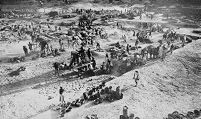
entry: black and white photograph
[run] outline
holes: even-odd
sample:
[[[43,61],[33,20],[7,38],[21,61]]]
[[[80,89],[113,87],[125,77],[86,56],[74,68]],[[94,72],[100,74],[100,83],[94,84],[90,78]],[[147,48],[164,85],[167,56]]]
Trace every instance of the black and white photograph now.
[[[0,0],[0,119],[201,119],[201,0]]]

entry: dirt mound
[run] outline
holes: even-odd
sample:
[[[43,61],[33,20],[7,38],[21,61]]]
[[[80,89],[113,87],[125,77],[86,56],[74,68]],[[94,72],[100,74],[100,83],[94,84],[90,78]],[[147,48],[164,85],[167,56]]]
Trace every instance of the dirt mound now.
[[[77,117],[74,119],[79,119],[88,115],[92,114],[97,114],[99,119],[114,119],[119,118],[119,115],[122,114],[122,107],[126,105],[129,109],[129,112],[133,113],[143,119],[151,118],[151,119],[155,118],[160,119],[175,111],[185,113],[189,110],[199,109],[201,105],[200,100],[200,86],[201,84],[199,79],[200,75],[198,71],[194,70],[200,70],[200,51],[201,40],[197,41],[189,44],[184,47],[173,52],[173,53],[170,57],[169,53],[164,62],[158,60],[150,62],[138,70],[140,75],[139,85],[135,88],[135,82],[133,79],[133,75],[134,71],[131,71],[105,84],[113,87],[120,86],[124,95],[124,99],[112,103],[102,104],[95,106],[78,109],[79,113],[71,112],[73,113],[68,114],[68,118],[71,117]],[[115,65],[119,64],[117,62]]]

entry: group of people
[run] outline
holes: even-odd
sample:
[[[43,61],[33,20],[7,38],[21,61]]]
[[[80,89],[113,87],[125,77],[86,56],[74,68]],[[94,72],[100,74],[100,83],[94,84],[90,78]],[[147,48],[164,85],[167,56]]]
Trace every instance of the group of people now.
[[[32,50],[33,52],[33,45],[30,41],[27,45],[27,46],[23,46],[23,50],[26,57]],[[26,47],[28,46],[28,48]]]
[[[120,115],[120,119],[141,119],[139,117],[136,116],[136,118],[135,115],[132,113],[130,115],[128,115],[128,107],[126,106],[123,107],[123,114],[122,115]],[[135,118],[134,117],[135,117]]]
[[[77,69],[78,71],[78,77],[80,77],[81,78],[83,73],[86,73],[88,71],[92,71],[89,73],[94,73],[94,69],[95,70],[97,69],[96,65],[96,61],[92,54],[91,50],[89,47],[86,51],[82,45],[79,50],[72,52],[71,53],[71,60],[69,65],[65,64],[66,63],[61,63],[55,62],[53,65],[53,66],[55,69],[55,74],[58,75],[59,75],[59,70],[66,70]]]
[[[116,100],[119,100],[123,98],[123,93],[122,93],[119,85],[118,87],[117,85],[116,90],[112,90],[113,87],[111,86],[106,86],[106,82],[104,80],[100,85],[96,86],[85,92],[83,94],[80,99],[76,99],[75,101],[71,102],[66,102],[63,94],[65,90],[61,87],[60,86],[59,93],[60,97],[59,95],[60,106],[62,107],[61,111],[63,115],[67,112],[71,111],[72,107],[79,107],[85,103],[87,101],[93,101],[93,103],[97,105],[98,104],[102,103],[103,101],[107,101],[112,102]],[[133,79],[135,80],[137,86],[139,79],[139,72],[135,70]],[[125,109],[124,108],[123,115],[119,117],[125,116],[128,117],[127,113],[125,111],[127,110]]]
[[[90,14],[90,16],[94,16],[99,15],[107,17],[105,19],[105,20],[109,20],[107,19],[110,18],[121,17],[122,15],[125,16],[125,15],[129,17],[127,18],[133,17],[131,18],[138,16],[140,16],[140,19],[142,19],[142,14],[146,14],[146,12],[147,10],[143,8],[131,8],[129,9],[119,10],[115,9],[111,10],[105,9],[100,10],[86,9],[74,9],[74,12],[80,14]],[[146,16],[152,16],[149,18],[153,19],[153,15],[148,15]]]
[[[141,54],[139,55],[143,58],[149,54],[151,58],[154,57],[152,58],[159,57],[155,55],[160,55],[159,51],[160,49],[161,48],[163,52],[161,56],[161,59],[164,60],[167,49],[168,48],[170,48],[170,52],[172,53],[175,47],[172,42],[168,42],[171,41],[173,38],[174,40],[177,36],[176,32],[172,32],[164,33],[164,39],[167,40],[168,47],[167,45],[167,48],[165,44],[161,44],[159,47],[149,49],[148,47],[144,52],[141,52],[145,54]],[[136,37],[135,45],[135,49],[137,49],[137,51],[139,47],[138,47],[140,42],[147,42],[148,40],[151,36],[152,38],[152,32],[158,31],[159,32],[163,32],[163,27],[161,25],[152,23],[142,23],[141,22],[140,27],[142,27],[150,30],[141,31],[137,31],[137,33],[134,29],[133,33],[133,37],[137,36]],[[94,12],[95,14],[108,13],[106,12],[110,13],[110,10],[102,10],[98,12],[99,11],[89,9],[87,10],[82,9],[78,9],[75,11],[81,14],[92,14]],[[109,72],[111,68],[109,68],[107,67],[111,67],[111,61],[107,61],[107,60],[101,65],[101,69],[104,71]],[[125,49],[128,54],[130,54],[130,51],[131,45],[129,44],[128,43]],[[126,43],[126,35],[123,35],[122,38]],[[87,30],[84,31],[86,31],[90,29],[91,28],[87,26],[87,27],[85,26]],[[147,50],[154,50],[152,51],[145,51]],[[144,12],[139,12],[140,15],[140,13],[142,14]],[[129,12],[131,11],[126,11],[125,9],[125,12]],[[117,26],[119,26],[119,23],[117,23]],[[147,43],[151,43],[151,41],[150,41]],[[97,35],[97,31],[95,34]],[[182,43],[184,43],[183,40]],[[146,12],[145,10],[144,13]],[[100,32],[99,35],[101,34]],[[184,38],[185,40],[185,35]],[[91,38],[86,38],[89,39]],[[157,52],[159,53],[154,53]],[[93,30],[91,31],[93,32]],[[96,31],[95,29],[94,31]],[[93,34],[95,33],[91,33]]]
[[[82,106],[85,102],[89,101],[93,101],[94,104],[99,104],[103,102],[103,101],[107,101],[112,102],[116,100],[119,100],[123,98],[123,95],[121,91],[120,86],[116,87],[116,90],[112,90],[112,86],[107,87],[105,84],[107,83],[104,80],[100,85],[96,86],[85,92],[83,94],[80,98],[75,100],[71,102],[66,102],[63,94],[65,90],[64,91],[63,87],[60,87],[59,92],[59,98],[61,109],[62,115],[63,115],[67,112],[72,111],[70,110],[74,107],[78,107]]]
[[[107,52],[105,56],[105,61],[103,61],[103,63],[101,64],[100,71],[101,69],[102,73],[107,73],[105,74],[111,73],[113,64],[112,64],[111,60],[111,56],[110,58]]]
[[[85,28],[80,28],[80,30],[78,31],[73,31],[73,29],[70,29],[69,32],[76,32],[72,34],[71,38],[69,38],[67,39],[68,45],[68,46],[72,46],[74,48],[76,46],[82,45],[83,46],[92,46],[92,47],[98,43],[95,39],[97,36],[102,37],[102,33],[103,29],[99,27],[83,27]]]
[[[30,32],[29,31],[30,26],[26,23],[28,22],[23,21],[20,21],[19,24],[17,20],[15,23],[11,23],[14,21],[1,20],[3,21],[0,21],[0,22],[2,26],[0,30],[2,33],[1,32],[1,37],[3,37],[7,39],[6,41],[10,41],[8,42],[11,43],[14,41],[18,41],[26,39],[26,35]],[[15,36],[15,39],[11,39],[13,35],[14,38]]]
[[[197,109],[193,111],[189,111],[185,114],[180,113],[177,111],[172,112],[174,113],[168,114],[168,117],[164,118],[165,119],[179,119],[177,118],[184,119],[199,119],[201,115],[201,110],[197,110]]]

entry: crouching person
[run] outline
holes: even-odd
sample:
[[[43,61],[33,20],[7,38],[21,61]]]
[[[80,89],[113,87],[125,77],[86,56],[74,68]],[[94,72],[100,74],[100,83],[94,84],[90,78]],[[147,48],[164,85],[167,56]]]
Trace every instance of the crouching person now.
[[[115,93],[116,93],[115,99],[118,100],[122,99],[123,97],[123,95],[120,89],[120,87],[119,85],[116,89]]]
[[[116,91],[112,91],[111,94],[111,98],[113,101],[122,99],[123,97],[123,95],[120,90],[120,86],[119,85],[116,89]]]

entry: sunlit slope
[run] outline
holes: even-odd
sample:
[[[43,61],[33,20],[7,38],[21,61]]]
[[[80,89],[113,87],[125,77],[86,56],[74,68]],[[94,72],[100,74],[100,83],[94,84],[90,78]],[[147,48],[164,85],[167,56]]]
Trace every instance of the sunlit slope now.
[[[100,104],[96,106],[85,106],[77,109],[67,114],[66,118],[71,118],[79,119],[86,116],[86,115],[97,114],[100,119],[117,119],[122,112],[123,106],[127,105],[129,108],[129,113],[133,113],[138,116],[142,119],[161,119],[174,111],[178,111],[184,114],[191,110],[198,109],[201,107],[200,96],[201,98],[200,91],[201,93],[200,84],[201,80],[200,75],[198,71],[201,60],[200,59],[200,50],[201,40],[199,40],[187,45],[183,48],[174,51],[172,55],[167,56],[164,62],[159,60],[151,63],[139,69],[140,75],[140,80],[139,85],[135,88],[135,81],[132,79],[134,71],[129,72],[113,80],[106,85],[113,86],[114,91],[117,86],[121,86],[124,97],[122,100],[116,101],[112,103],[108,103]]]

